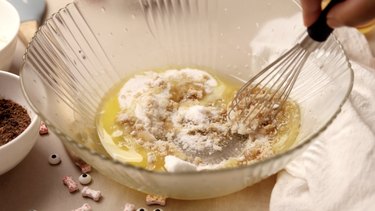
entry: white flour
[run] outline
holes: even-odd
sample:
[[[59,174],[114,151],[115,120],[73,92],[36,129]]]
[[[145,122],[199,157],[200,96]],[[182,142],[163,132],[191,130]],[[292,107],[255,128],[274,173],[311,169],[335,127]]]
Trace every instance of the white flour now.
[[[205,151],[211,154],[217,151],[221,151],[222,149],[221,144],[222,140],[226,135],[229,131],[229,124],[221,117],[223,116],[222,112],[219,107],[196,105],[189,107],[180,107],[177,112],[173,114],[172,118],[173,126],[177,129],[176,140],[179,145],[181,145],[183,150],[195,153],[197,153]]]
[[[223,100],[225,84],[219,82],[206,72],[194,69],[184,69],[180,70],[169,70],[161,73],[153,72],[147,72],[141,75],[137,75],[127,81],[121,89],[118,98],[121,111],[117,116],[118,122],[121,126],[120,131],[113,132],[112,137],[118,137],[122,134],[129,134],[132,141],[142,146],[147,152],[147,159],[149,166],[155,165],[158,157],[164,158],[165,169],[172,172],[179,171],[219,169],[232,164],[228,159],[216,165],[209,165],[202,163],[199,155],[210,155],[222,151],[232,138],[239,134],[243,135],[249,142],[246,147],[241,158],[237,158],[236,163],[245,165],[249,163],[272,155],[271,143],[264,138],[264,134],[255,136],[254,131],[258,128],[251,128],[247,125],[242,125],[234,118],[235,123],[227,120],[227,105]],[[123,146],[132,145],[125,142]],[[243,118],[238,114],[236,118]]]
[[[148,134],[150,139],[154,140],[165,139],[166,135],[169,141],[181,147],[185,150],[195,153],[201,151],[208,151],[212,153],[217,150],[221,150],[220,141],[223,139],[217,135],[207,132],[213,129],[225,133],[229,130],[220,124],[220,108],[209,106],[199,104],[199,100],[208,95],[217,95],[212,98],[220,99],[220,93],[214,92],[215,88],[218,86],[218,82],[211,76],[205,72],[199,70],[189,69],[183,69],[181,70],[169,70],[162,73],[148,72],[143,75],[138,75],[129,80],[122,88],[118,98],[120,106],[124,113],[119,116],[119,120],[123,121],[130,118],[141,128],[133,128]]]

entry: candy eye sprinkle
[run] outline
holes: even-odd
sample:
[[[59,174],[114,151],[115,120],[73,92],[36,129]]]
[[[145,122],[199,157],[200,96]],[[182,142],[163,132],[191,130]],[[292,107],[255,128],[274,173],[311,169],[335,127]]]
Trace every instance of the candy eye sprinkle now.
[[[152,211],[162,211],[164,210],[160,208],[156,208]]]
[[[88,174],[84,174],[86,173],[82,174],[79,176],[79,182],[83,185],[89,184],[92,180],[92,177]]]
[[[56,165],[60,163],[61,161],[61,159],[59,155],[55,153],[54,153],[50,155],[48,159],[48,162],[52,165]]]
[[[139,208],[135,211],[149,211],[145,208]]]

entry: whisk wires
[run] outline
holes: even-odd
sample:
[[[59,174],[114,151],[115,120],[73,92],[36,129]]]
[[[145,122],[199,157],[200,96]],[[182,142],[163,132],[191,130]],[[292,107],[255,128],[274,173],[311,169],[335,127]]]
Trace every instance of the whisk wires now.
[[[311,51],[316,47],[314,41],[307,37],[305,37],[301,42],[286,52],[280,57],[265,68],[248,81],[237,93],[229,107],[228,118],[233,119],[238,119],[242,121],[249,121],[260,117],[267,120],[274,118],[281,109],[287,100],[298,77]]]

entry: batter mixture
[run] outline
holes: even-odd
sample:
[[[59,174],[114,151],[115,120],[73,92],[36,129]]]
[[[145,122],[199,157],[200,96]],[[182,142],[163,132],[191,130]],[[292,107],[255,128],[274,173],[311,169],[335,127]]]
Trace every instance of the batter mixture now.
[[[247,165],[255,161],[267,158],[280,151],[287,149],[294,141],[298,133],[300,120],[298,107],[293,101],[288,101],[276,118],[262,122],[241,122],[239,114],[236,110],[230,120],[227,117],[227,109],[230,102],[242,83],[218,75],[214,76],[205,71],[187,68],[178,70],[173,69],[161,72],[151,71],[136,75],[126,80],[118,86],[114,87],[103,101],[97,120],[98,133],[105,149],[114,159],[152,170],[173,172],[180,171],[203,170]],[[232,141],[238,141],[238,137],[247,142],[243,153],[215,164],[204,163],[199,154],[213,154],[221,151]]]

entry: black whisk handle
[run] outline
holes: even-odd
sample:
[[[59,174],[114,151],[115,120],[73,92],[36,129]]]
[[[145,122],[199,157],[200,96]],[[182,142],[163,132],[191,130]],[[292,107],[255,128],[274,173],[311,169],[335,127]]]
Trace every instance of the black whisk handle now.
[[[332,33],[333,29],[327,25],[327,17],[326,17],[331,8],[332,8],[337,4],[344,1],[345,0],[331,0],[321,13],[317,20],[310,26],[308,27],[307,31],[309,35],[312,39],[316,41],[321,42],[325,41],[329,36]]]

